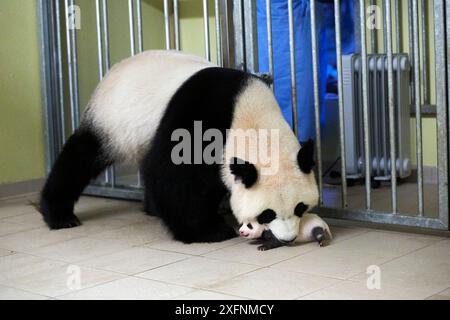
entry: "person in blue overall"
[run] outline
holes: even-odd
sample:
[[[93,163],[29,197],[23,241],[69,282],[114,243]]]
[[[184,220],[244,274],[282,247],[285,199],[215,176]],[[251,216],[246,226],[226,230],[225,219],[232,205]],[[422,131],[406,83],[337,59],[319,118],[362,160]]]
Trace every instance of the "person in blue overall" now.
[[[297,95],[298,133],[300,142],[304,143],[310,139],[316,140],[315,125],[312,54],[310,4],[310,0],[293,0],[295,39]],[[288,6],[288,0],[271,0],[272,24],[272,35],[274,63],[274,72],[275,94],[277,100],[288,123],[292,126],[291,70],[290,61]],[[316,1],[316,29],[318,48],[319,72],[319,87],[321,123],[325,120],[326,115],[325,100],[327,81],[327,52],[330,48],[326,45],[331,39],[329,27],[334,28],[334,22],[331,18],[333,10],[333,0]],[[268,72],[267,25],[266,5],[264,0],[257,0],[258,45],[259,57],[259,72]]]

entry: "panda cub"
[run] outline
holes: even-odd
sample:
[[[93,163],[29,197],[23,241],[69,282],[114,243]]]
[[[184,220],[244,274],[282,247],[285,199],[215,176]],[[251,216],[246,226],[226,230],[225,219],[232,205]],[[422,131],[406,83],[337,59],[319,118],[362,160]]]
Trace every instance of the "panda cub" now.
[[[329,227],[325,221],[315,214],[307,213],[300,219],[298,237],[293,241],[301,243],[316,241],[322,248],[324,245],[324,241],[327,239],[332,239],[332,234]],[[262,224],[255,220],[256,221],[247,221],[246,223],[242,224],[239,230],[240,236],[249,239],[256,239],[252,244],[261,244],[258,248],[260,251],[264,251],[286,245],[288,244],[277,239],[273,234],[268,227],[268,225]]]

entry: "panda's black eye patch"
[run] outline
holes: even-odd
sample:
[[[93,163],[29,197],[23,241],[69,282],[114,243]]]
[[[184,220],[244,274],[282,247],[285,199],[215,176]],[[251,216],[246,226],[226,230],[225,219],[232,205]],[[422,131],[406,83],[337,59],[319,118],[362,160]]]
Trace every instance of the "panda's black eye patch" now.
[[[247,226],[248,229],[252,230],[253,228],[252,224],[248,223]]]
[[[271,209],[267,209],[263,211],[257,218],[258,223],[263,224],[267,224],[273,221],[276,217],[276,212]]]
[[[294,214],[299,217],[301,218],[306,211],[307,211],[309,207],[302,202],[301,202],[295,207],[294,212]]]

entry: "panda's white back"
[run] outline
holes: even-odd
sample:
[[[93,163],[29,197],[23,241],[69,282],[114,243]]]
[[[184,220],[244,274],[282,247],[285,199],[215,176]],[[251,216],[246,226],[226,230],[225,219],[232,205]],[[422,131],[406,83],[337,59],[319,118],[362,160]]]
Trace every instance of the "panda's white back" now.
[[[171,98],[180,86],[195,73],[203,69],[216,66],[197,56],[171,51],[154,50],[142,53],[119,63],[114,66],[99,85],[93,95],[84,116],[84,121],[91,123],[104,139],[111,156],[118,160],[139,161],[148,148],[148,143],[154,135],[166,108]]]

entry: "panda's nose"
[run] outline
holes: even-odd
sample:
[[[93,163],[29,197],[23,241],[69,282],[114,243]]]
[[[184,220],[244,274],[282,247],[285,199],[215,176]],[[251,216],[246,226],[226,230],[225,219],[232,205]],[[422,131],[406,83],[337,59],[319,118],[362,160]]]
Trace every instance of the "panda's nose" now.
[[[244,236],[243,237],[247,236],[247,235],[244,231],[240,231],[240,236]]]

